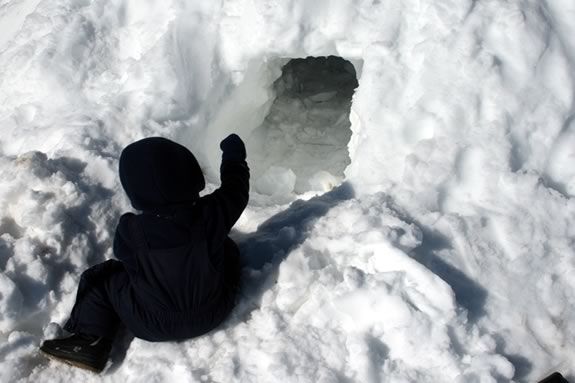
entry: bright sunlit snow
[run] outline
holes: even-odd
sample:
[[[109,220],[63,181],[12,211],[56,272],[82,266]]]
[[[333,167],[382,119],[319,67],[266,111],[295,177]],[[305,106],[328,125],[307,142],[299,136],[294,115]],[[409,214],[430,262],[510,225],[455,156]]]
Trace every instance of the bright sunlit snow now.
[[[402,382],[534,382],[556,370],[575,382],[575,41],[575,3],[571,0],[372,0],[223,0],[0,0],[0,382]],[[222,328],[198,339],[175,343],[150,343],[122,334],[101,377],[45,358],[36,350],[43,339],[58,336],[73,304],[81,271],[112,256],[111,244],[119,215],[131,209],[118,181],[118,159],[123,146],[143,137],[159,135],[178,141],[193,150],[207,175],[209,192],[219,185],[220,140],[233,131],[245,139],[252,175],[250,204],[231,234],[240,246],[245,267],[240,303]]]

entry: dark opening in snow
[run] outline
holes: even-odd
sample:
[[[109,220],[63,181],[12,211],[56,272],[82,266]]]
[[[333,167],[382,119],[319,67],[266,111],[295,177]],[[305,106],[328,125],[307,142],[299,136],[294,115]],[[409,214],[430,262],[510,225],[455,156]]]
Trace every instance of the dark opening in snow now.
[[[310,57],[303,59],[292,59],[283,67],[281,76],[274,82],[273,87],[276,96],[268,114],[261,125],[253,131],[249,139],[252,150],[250,164],[252,168],[255,190],[263,194],[285,194],[290,192],[301,193],[309,191],[326,191],[342,182],[345,168],[349,165],[350,159],[347,146],[351,137],[350,122],[349,117],[353,93],[358,84],[355,68],[350,62],[340,57],[331,56],[327,57]]]

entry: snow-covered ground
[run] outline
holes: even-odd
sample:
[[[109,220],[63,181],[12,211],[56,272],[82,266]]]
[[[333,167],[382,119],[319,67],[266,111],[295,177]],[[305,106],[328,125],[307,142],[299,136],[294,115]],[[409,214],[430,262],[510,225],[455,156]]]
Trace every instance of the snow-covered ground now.
[[[313,0],[0,0],[0,382],[59,382],[78,381],[143,382],[533,382],[557,369],[575,382],[575,29],[575,3],[571,0]],[[120,214],[131,209],[118,181],[117,164],[121,149],[134,140],[151,135],[166,136],[188,146],[200,160],[213,190],[218,184],[219,141],[233,131],[245,138],[253,171],[251,203],[231,234],[241,246],[245,267],[242,293],[237,309],[221,329],[203,337],[179,343],[150,343],[122,336],[102,377],[47,360],[36,351],[42,339],[56,335],[73,305],[79,274],[88,266],[112,257],[111,240]],[[294,58],[338,56],[348,61],[336,65],[322,58],[302,69]]]

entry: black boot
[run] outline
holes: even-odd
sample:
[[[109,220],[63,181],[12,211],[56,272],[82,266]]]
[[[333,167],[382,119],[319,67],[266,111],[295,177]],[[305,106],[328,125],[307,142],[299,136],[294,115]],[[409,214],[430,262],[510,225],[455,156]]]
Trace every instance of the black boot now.
[[[539,383],[568,383],[568,382],[559,372],[555,372],[546,378],[540,381]]]
[[[98,373],[103,370],[108,359],[112,344],[111,340],[101,337],[83,334],[75,334],[67,338],[48,340],[44,341],[39,349],[50,357],[72,365]]]

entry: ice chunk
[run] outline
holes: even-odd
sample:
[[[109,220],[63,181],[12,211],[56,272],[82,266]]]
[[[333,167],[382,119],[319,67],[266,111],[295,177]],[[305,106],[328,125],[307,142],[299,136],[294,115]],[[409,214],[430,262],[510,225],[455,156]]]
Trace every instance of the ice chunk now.
[[[255,187],[256,191],[262,194],[278,196],[276,195],[285,195],[293,192],[296,180],[296,175],[291,169],[275,166],[271,166],[255,183]]]
[[[326,192],[332,189],[340,183],[340,180],[327,171],[319,171],[309,178],[309,184],[310,190]]]
[[[322,92],[309,96],[309,99],[314,102],[326,102],[332,99],[337,95],[337,91],[331,91],[329,92]]]

